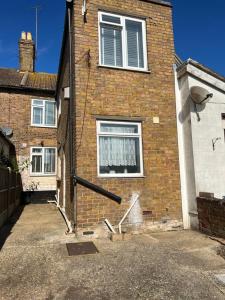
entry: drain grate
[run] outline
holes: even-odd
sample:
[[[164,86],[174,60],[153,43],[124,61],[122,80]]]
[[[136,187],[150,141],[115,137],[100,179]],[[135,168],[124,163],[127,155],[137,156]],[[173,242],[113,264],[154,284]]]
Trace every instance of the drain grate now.
[[[79,255],[94,254],[99,253],[98,249],[96,247],[93,242],[83,242],[79,243],[68,243],[66,244],[68,253],[70,257],[71,256]]]

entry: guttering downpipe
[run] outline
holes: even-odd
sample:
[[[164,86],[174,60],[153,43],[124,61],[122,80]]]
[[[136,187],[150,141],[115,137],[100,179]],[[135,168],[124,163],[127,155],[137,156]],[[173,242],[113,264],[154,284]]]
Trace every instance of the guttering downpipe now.
[[[70,167],[70,180],[71,190],[73,194],[73,201],[75,209],[75,211],[73,217],[74,228],[75,230],[77,220],[76,197],[76,184],[73,184],[74,176],[76,175],[75,171],[76,169],[74,156],[75,154],[74,149],[75,151],[75,146],[74,123],[74,97],[75,97],[73,85],[74,85],[73,76],[73,43],[73,39],[72,34],[73,32],[71,26],[72,11],[73,5],[73,0],[67,0],[67,4],[68,24],[69,48],[69,84],[70,88],[69,93],[70,91],[69,112],[69,145]]]

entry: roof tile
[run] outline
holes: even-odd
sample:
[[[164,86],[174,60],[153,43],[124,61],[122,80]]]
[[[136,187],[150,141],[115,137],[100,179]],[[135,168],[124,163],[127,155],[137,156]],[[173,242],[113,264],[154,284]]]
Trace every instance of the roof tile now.
[[[0,68],[0,87],[17,88],[29,89],[29,88],[33,89],[51,91],[55,91],[56,87],[56,85],[57,75],[55,74],[36,72],[33,73],[29,72],[28,76],[26,81],[21,85],[21,82],[23,78],[25,73],[23,72],[18,71],[15,69],[6,69]]]

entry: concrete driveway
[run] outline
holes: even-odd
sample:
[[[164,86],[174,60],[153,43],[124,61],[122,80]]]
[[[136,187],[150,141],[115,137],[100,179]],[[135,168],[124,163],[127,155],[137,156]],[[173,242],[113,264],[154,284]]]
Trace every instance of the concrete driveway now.
[[[97,299],[101,300],[120,299],[225,299],[224,286],[217,282],[213,274],[225,273],[225,262],[216,252],[218,244],[207,237],[196,232],[184,231],[139,235],[135,235],[128,241],[112,242],[108,240],[100,240],[93,241],[100,252],[99,254],[68,257],[66,242],[76,242],[75,236],[65,236],[66,227],[60,214],[53,204],[32,204],[24,207],[23,211],[15,224],[12,222],[0,231],[0,244],[2,248],[0,252],[0,299],[69,299],[80,300]],[[12,233],[7,236],[10,229]]]

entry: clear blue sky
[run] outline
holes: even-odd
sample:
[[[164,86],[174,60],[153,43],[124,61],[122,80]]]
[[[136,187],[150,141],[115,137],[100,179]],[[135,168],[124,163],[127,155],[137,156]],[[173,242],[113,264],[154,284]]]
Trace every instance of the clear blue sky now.
[[[0,21],[0,67],[7,67],[18,68],[18,41],[21,31],[31,31],[35,36],[35,12],[33,8],[36,4],[40,4],[42,8],[39,14],[39,53],[36,71],[57,72],[64,22],[65,0],[19,0],[7,1],[1,0]],[[202,0],[172,0],[173,5],[175,42],[176,50],[177,54],[183,59],[192,58],[225,76],[225,65],[224,61],[225,47],[225,40],[224,36],[225,24],[225,0],[219,0],[210,1]]]

